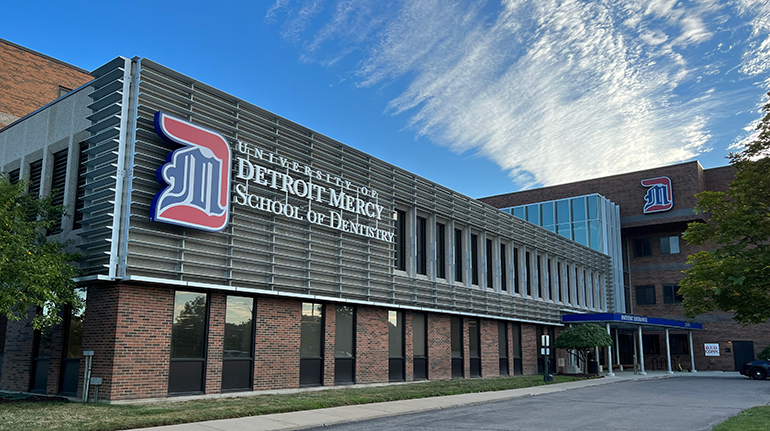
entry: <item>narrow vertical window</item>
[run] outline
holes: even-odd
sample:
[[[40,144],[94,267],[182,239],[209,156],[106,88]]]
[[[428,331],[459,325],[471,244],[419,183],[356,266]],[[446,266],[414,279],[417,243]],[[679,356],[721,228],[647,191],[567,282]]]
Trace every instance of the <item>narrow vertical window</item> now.
[[[541,299],[545,299],[544,284],[545,279],[543,270],[542,269],[542,262],[543,258],[540,255],[536,255],[536,261],[538,281],[537,285],[538,289],[538,297]]]
[[[388,311],[389,343],[389,381],[405,381],[404,342],[404,334],[403,311]]]
[[[472,274],[471,282],[474,286],[479,284],[479,265],[478,261],[479,257],[478,248],[478,236],[475,234],[471,234],[471,276]]]
[[[207,333],[207,295],[202,293],[178,291],[175,294],[172,325],[171,344],[171,356],[169,374],[169,394],[200,393],[204,391],[204,377]]]
[[[446,278],[446,238],[445,225],[437,222],[436,227],[436,277],[444,279]]]
[[[507,322],[498,322],[498,337],[499,359],[499,373],[501,376],[505,376],[509,375],[508,341],[508,327]]]
[[[548,281],[546,287],[546,300],[552,300],[552,287],[554,283],[554,280],[552,268],[552,259],[547,257],[547,279]]]
[[[463,260],[463,237],[461,229],[455,229],[454,232],[455,235],[454,252],[455,281],[459,282],[463,282],[463,268],[462,264]]]
[[[493,241],[487,238],[486,243],[486,269],[487,275],[486,288],[494,288],[494,266]]]
[[[63,205],[66,182],[66,178],[68,151],[66,149],[53,154],[53,167],[51,188],[51,192],[53,196],[52,204],[58,206]],[[62,221],[60,217],[57,222],[47,232],[48,235],[60,233]]]
[[[324,329],[323,304],[313,303],[302,303],[301,327],[300,342],[300,386],[317,386],[322,384],[323,380],[323,349]]]
[[[418,216],[416,220],[416,272],[423,275],[427,275],[427,246],[426,223],[426,219]]]
[[[480,331],[480,321],[477,319],[468,319],[469,343],[470,371],[470,377],[481,377]]]
[[[65,351],[62,366],[60,389],[60,393],[69,396],[76,396],[78,391],[78,382],[80,375],[80,368],[82,356],[82,340],[85,310],[86,307],[76,308],[71,307],[66,325]],[[85,288],[76,288],[75,293],[85,306],[87,292]]]
[[[396,243],[394,244],[395,252],[395,262],[397,270],[406,270],[406,215],[405,211],[396,209],[394,212],[394,216],[396,235],[395,234]]]
[[[524,296],[530,296],[532,292],[532,281],[533,275],[531,265],[531,253],[528,251],[526,251],[525,256],[525,275],[526,279]]]
[[[566,274],[565,285],[567,292],[567,300],[570,305],[574,305],[574,301],[571,276],[571,270],[570,265],[566,265]]]
[[[463,331],[462,318],[458,316],[450,316],[451,342],[451,358],[452,378],[460,378],[464,377],[463,350]]]
[[[253,298],[228,295],[226,304],[222,377],[222,391],[247,390],[252,390],[253,351],[254,327],[253,328],[254,302]]]
[[[514,247],[513,250],[514,256],[514,281],[513,279],[514,287],[514,293],[519,294],[520,292],[520,269],[519,256],[519,252],[518,248]]]
[[[335,333],[335,384],[355,384],[355,307],[348,305],[338,305],[336,308]]]
[[[414,312],[412,316],[413,348],[413,370],[415,380],[424,380],[428,378],[428,357],[427,340],[428,334],[427,327],[426,314]]]
[[[507,260],[506,245],[502,243],[500,245],[500,256],[501,270],[500,283],[502,291],[507,291],[507,278],[508,274],[507,265]]]
[[[522,355],[521,340],[521,330],[520,323],[513,322],[515,323],[511,323],[512,333],[512,350],[514,362],[514,375],[522,375],[523,373]]]
[[[555,282],[557,294],[557,301],[561,303],[563,300],[562,286],[561,281],[562,283],[561,268],[561,264],[557,259],[555,262],[556,267],[555,270]]]
[[[581,305],[580,285],[578,269],[577,267],[574,267],[574,275],[575,295],[576,305]]]

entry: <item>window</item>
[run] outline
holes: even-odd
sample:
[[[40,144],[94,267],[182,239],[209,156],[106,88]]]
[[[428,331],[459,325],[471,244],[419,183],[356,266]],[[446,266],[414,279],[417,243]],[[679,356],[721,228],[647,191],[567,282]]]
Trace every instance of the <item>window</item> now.
[[[446,242],[445,225],[437,222],[436,227],[436,277],[444,279],[446,278]]]
[[[207,295],[202,293],[177,291],[175,295],[173,314],[171,340],[171,357],[169,373],[169,393],[199,393],[204,391],[204,377],[207,333]]]
[[[555,262],[555,273],[554,271],[555,279],[555,284],[557,295],[557,301],[562,303],[563,299],[562,295],[561,272],[561,264],[557,259]]]
[[[679,236],[666,236],[664,237],[660,237],[660,247],[662,255],[676,254],[680,254],[679,243]]]
[[[470,377],[481,377],[480,339],[480,321],[477,319],[469,319],[468,321],[469,343]]]
[[[452,378],[459,378],[464,377],[463,350],[463,331],[462,318],[458,316],[450,316],[451,348],[451,358]]]
[[[401,210],[396,209],[394,212],[394,218],[396,234],[395,236],[396,242],[394,245],[395,249],[395,262],[397,270],[406,270],[406,212]]]
[[[526,206],[527,220],[531,223],[540,226],[540,208],[538,204],[534,204]]]
[[[519,295],[520,291],[520,277],[519,252],[518,248],[514,247],[513,249],[514,259],[514,271],[513,273],[514,277],[513,281],[514,285],[514,292]]]
[[[499,372],[501,376],[505,376],[509,375],[508,348],[508,330],[506,322],[498,322],[498,338],[499,360]]]
[[[471,282],[474,286],[479,284],[479,265],[478,258],[479,260],[478,245],[478,236],[475,234],[471,234]]]
[[[76,288],[74,292],[78,298],[82,301],[83,307],[79,308],[69,306],[68,318],[65,322],[66,333],[64,358],[62,360],[62,365],[60,385],[60,393],[71,396],[77,396],[80,365],[83,351],[82,346],[82,340],[86,299],[87,292],[85,288]],[[0,358],[2,355],[2,348],[0,348]],[[0,342],[4,341],[0,337]]]
[[[548,282],[546,285],[546,294],[545,299],[550,300],[552,300],[551,293],[552,288],[550,287],[553,285],[554,281],[552,270],[552,262],[551,258],[547,258],[547,278]]]
[[[222,390],[252,390],[253,350],[254,329],[253,325],[254,303],[254,298],[227,295],[224,337],[224,349],[222,369]]]
[[[569,265],[566,265],[566,274],[565,285],[567,293],[567,300],[569,304],[574,304],[573,297],[573,293],[571,281],[571,270]]]
[[[648,334],[643,336],[643,352],[646,354],[660,354],[660,340],[658,334]]]
[[[679,294],[679,290],[680,286],[678,285],[674,285],[668,284],[670,285],[663,285],[663,293],[664,303],[668,304],[672,304],[681,303],[683,299],[682,295]]]
[[[461,229],[455,229],[454,232],[455,235],[454,252],[455,281],[459,282],[463,282],[463,269],[462,265],[463,259],[463,237]]]
[[[427,250],[426,219],[418,216],[416,219],[416,271],[417,274],[427,275],[427,259],[426,252]]]
[[[675,355],[689,354],[689,341],[687,335],[681,334],[671,334],[669,338],[670,346],[671,349],[670,354]]]
[[[388,311],[389,343],[389,381],[405,381],[404,351],[404,334],[403,311]]]
[[[649,305],[656,304],[655,287],[654,285],[646,285],[642,286],[636,286],[636,301],[637,305]]]
[[[336,310],[335,333],[335,384],[350,384],[355,383],[355,307],[347,305],[337,305]]]
[[[428,364],[427,357],[428,353],[427,344],[427,339],[428,335],[426,314],[414,312],[412,316],[413,348],[413,371],[415,380],[423,380],[428,378]]]
[[[512,333],[511,331],[512,341],[512,350],[514,362],[514,375],[522,375],[523,373],[522,355],[521,340],[521,330],[520,323],[514,322],[511,325]]]
[[[546,229],[550,231],[555,231],[554,206],[554,202],[550,202],[541,204],[541,225]]]
[[[507,278],[508,274],[507,265],[507,259],[506,248],[505,244],[500,243],[500,254],[501,272],[500,283],[502,291],[507,291]]]
[[[545,277],[542,268],[542,263],[543,257],[539,255],[536,255],[536,262],[538,282],[538,298],[545,299],[544,285]]]
[[[486,243],[486,280],[487,278],[486,285],[487,288],[494,288],[494,272],[493,268],[494,264],[493,245],[493,241],[487,238]]]
[[[66,176],[68,151],[66,149],[53,154],[53,167],[51,189],[53,195],[52,204],[59,206],[64,204],[64,195],[66,183]],[[61,232],[61,217],[47,232],[49,235]]]
[[[323,304],[313,303],[302,303],[301,329],[300,340],[300,386],[322,385],[323,380],[323,345],[324,327]]]
[[[58,97],[61,97],[67,94],[73,90],[71,89],[63,86],[59,86],[58,93]]]
[[[651,238],[637,238],[633,240],[633,253],[635,258],[647,257],[652,256],[652,242]]]

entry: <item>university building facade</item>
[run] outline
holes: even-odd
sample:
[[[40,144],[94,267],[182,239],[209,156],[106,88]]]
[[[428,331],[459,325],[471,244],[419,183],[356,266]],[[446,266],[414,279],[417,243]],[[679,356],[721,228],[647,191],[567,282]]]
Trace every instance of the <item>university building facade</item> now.
[[[544,334],[557,335],[563,315],[622,311],[622,289],[616,288],[611,256],[391,165],[145,58],[117,58],[92,72],[90,81],[0,130],[0,169],[12,181],[25,180],[31,193],[45,195],[54,190],[69,210],[55,238],[70,241],[83,256],[77,290],[86,300],[85,310],[65,313],[64,324],[34,332],[29,324],[35,310],[18,322],[4,320],[0,390],[83,396],[91,377],[101,378],[100,399],[112,401],[173,396],[351,384],[535,374],[545,367],[536,341]],[[565,362],[551,350],[551,367]]]

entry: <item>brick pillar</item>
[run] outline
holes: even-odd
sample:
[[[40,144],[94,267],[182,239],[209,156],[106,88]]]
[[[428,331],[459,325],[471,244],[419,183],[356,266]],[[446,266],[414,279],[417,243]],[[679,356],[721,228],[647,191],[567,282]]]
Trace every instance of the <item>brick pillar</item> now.
[[[413,337],[412,312],[404,312],[404,343],[405,377],[405,381],[414,381],[414,368],[413,355],[414,351],[413,344]]]
[[[301,301],[275,298],[258,298],[255,337],[254,390],[295,388],[299,387],[300,343],[301,337]]]
[[[464,378],[470,378],[470,360],[469,337],[468,318],[461,316],[461,322],[463,342],[463,367],[464,371],[463,374]]]
[[[499,370],[499,357],[498,322],[494,320],[484,319],[480,319],[480,335],[481,373],[482,377],[496,377],[500,375]]]
[[[226,315],[227,295],[220,292],[212,292],[209,296],[210,302],[209,306],[208,327],[206,373],[205,393],[209,394],[221,392],[223,358],[224,348],[223,344]]]
[[[33,309],[29,309],[28,316],[18,321],[8,321],[5,336],[5,345],[2,374],[1,373],[0,389],[11,391],[29,391],[32,377],[33,353],[33,335],[34,333],[31,321],[35,314]]]
[[[532,324],[521,323],[522,364],[523,375],[537,375],[538,371],[537,366],[538,352],[538,344],[536,326]]]
[[[509,372],[510,377],[515,375],[515,360],[513,352],[513,327],[512,322],[506,322],[507,330],[507,346],[508,344],[507,352]]]
[[[359,306],[356,324],[356,340],[357,352],[356,369],[356,383],[378,383],[387,382],[389,378],[389,360],[388,338],[389,334],[387,309],[364,306]]]
[[[324,359],[323,384],[325,386],[330,386],[334,385],[335,377],[335,353],[336,331],[336,304],[325,304],[325,324],[324,347],[323,355]]]
[[[88,286],[87,301],[84,318],[82,349],[94,351],[91,373],[92,377],[100,377],[104,380],[99,393],[100,398],[114,400],[112,379],[113,371],[113,358],[115,351],[115,337],[119,297],[118,286],[114,284],[99,284],[101,285]],[[81,380],[78,395],[82,396],[82,382]],[[85,359],[81,362],[85,365]]]
[[[98,370],[94,366],[93,377],[104,377],[98,372],[106,372],[111,378],[110,400],[158,397],[168,396],[168,383],[171,348],[171,338],[175,290],[164,287],[129,285],[117,285],[112,289],[118,293],[116,312],[116,319],[111,328],[114,334],[107,349],[112,348],[112,370],[106,370],[106,364]],[[94,363],[97,364],[99,352],[95,352]],[[99,397],[103,396],[104,384],[100,389]],[[91,289],[89,291],[89,303],[91,303]],[[89,307],[86,313],[93,309],[99,307]],[[91,323],[87,314],[86,324]],[[112,318],[108,312],[105,318]],[[103,354],[110,355],[109,350]]]
[[[451,379],[451,328],[449,315],[432,313],[427,313],[428,335],[428,378],[431,380],[444,380]]]

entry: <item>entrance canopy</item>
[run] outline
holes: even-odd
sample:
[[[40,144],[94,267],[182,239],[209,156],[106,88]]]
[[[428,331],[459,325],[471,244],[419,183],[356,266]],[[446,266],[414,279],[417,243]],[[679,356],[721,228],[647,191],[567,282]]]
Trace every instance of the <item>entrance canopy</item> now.
[[[604,324],[609,323],[612,328],[635,330],[640,327],[644,330],[657,330],[670,329],[693,330],[703,330],[702,324],[698,323],[652,317],[614,313],[597,313],[595,314],[580,314],[562,315],[562,323],[591,323]]]

